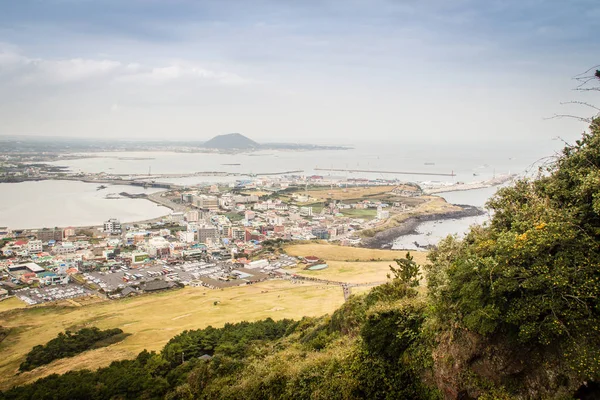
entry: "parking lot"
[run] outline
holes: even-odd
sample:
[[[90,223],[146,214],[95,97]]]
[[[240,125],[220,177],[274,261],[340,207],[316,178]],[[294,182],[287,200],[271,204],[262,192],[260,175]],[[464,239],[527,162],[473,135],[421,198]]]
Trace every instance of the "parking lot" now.
[[[78,285],[72,284],[65,285],[48,286],[41,288],[26,288],[15,291],[15,295],[27,304],[30,305],[40,304],[45,302],[49,302],[76,298],[81,297],[94,295],[94,292]]]
[[[137,268],[122,267],[118,269],[110,271],[85,273],[83,275],[87,282],[98,286],[106,292],[112,292],[118,289],[122,289],[128,286],[136,286],[148,281],[159,279],[174,282],[179,282],[185,285],[189,285],[195,282],[199,282],[203,278],[209,278],[215,280],[222,280],[230,276],[231,270],[235,268],[234,264],[223,262],[212,263],[202,262],[186,262],[186,263],[174,265],[168,265],[159,263],[149,266],[141,266]],[[268,273],[284,267],[295,266],[298,261],[294,258],[283,254],[279,259],[268,264],[268,265],[257,270],[257,272]]]
[[[137,268],[132,268],[122,267],[119,269],[110,271],[85,273],[83,275],[87,282],[98,286],[108,293],[129,286],[138,285],[145,282],[158,279],[175,282],[180,282],[185,285],[189,285],[193,281],[205,276],[209,276],[215,279],[227,276],[232,264],[221,263],[190,262],[182,264],[168,266],[159,264]]]

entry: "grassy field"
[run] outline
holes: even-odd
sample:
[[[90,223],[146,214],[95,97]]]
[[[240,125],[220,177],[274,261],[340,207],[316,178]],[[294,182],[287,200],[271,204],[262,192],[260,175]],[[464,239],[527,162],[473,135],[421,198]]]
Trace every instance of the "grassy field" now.
[[[390,265],[396,266],[394,259],[404,258],[406,251],[383,250],[338,246],[329,244],[310,243],[290,245],[285,248],[287,254],[295,256],[302,256],[315,255],[325,260],[330,267],[322,270],[312,271],[304,269],[304,264],[292,269],[296,274],[328,280],[349,283],[380,283],[386,281]],[[422,264],[426,262],[427,252],[411,252],[416,262]]]
[[[374,219],[377,215],[377,210],[375,209],[344,209],[339,211],[345,216],[353,218],[361,218],[367,220]]]
[[[389,265],[396,264],[392,261],[377,261],[373,262],[365,261],[354,262],[334,261],[326,261],[329,267],[325,269],[313,271],[304,269],[304,265],[293,270],[298,275],[334,281],[340,281],[346,283],[380,283],[386,281],[386,275],[389,271]]]
[[[405,251],[372,249],[342,246],[324,243],[312,243],[296,244],[287,245],[284,249],[287,254],[294,256],[317,256],[328,261],[391,261],[398,258],[402,258],[405,254]]]
[[[307,192],[309,196],[321,200],[319,201],[324,201],[328,198],[338,200],[361,199],[381,195],[388,195],[396,186],[376,186],[372,187],[361,187],[339,188],[332,189],[328,188],[320,190],[310,190]]]
[[[16,297],[12,297],[5,300],[1,301],[0,302],[0,313],[6,311],[19,308],[25,308],[26,304],[17,298]]]
[[[184,330],[204,328],[209,325],[221,326],[227,322],[250,321],[271,317],[275,319],[290,318],[298,319],[304,316],[317,316],[332,312],[343,303],[343,293],[339,287],[312,283],[293,284],[288,281],[266,281],[258,284],[221,290],[212,290],[204,288],[190,288],[114,301],[106,301],[82,307],[64,306],[31,307],[24,309],[13,308],[0,314],[0,325],[10,330],[10,334],[0,345],[3,357],[0,361],[0,389],[13,385],[32,381],[52,373],[63,373],[70,370],[84,368],[93,369],[105,366],[115,360],[134,357],[143,349],[158,350],[171,338]],[[121,342],[102,349],[89,351],[72,358],[59,360],[30,372],[16,375],[18,366],[33,346],[46,343],[61,331],[80,329],[87,326],[96,326],[101,329],[120,328],[131,335]]]

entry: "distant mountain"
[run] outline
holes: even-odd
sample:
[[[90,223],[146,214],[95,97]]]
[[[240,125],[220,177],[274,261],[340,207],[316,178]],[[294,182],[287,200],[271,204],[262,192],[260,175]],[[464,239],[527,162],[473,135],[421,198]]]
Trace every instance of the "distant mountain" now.
[[[237,133],[233,133],[229,134],[219,135],[204,143],[203,147],[207,148],[222,149],[255,149],[261,147],[258,143],[248,138],[241,134]]]

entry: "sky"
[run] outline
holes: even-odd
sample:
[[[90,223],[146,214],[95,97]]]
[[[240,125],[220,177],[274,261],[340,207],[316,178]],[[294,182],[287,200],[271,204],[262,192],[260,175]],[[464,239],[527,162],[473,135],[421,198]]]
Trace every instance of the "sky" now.
[[[590,115],[591,110],[581,106],[560,104],[572,100],[600,103],[597,93],[574,92],[574,76],[600,63],[600,44],[596,39],[600,24],[600,3],[596,0],[364,0],[194,0],[0,0],[0,135],[27,135],[96,138],[206,140],[217,134],[239,132],[257,141],[308,142],[323,144],[350,144],[359,142],[472,143],[533,143],[559,136],[569,139],[579,136],[586,125],[572,119],[549,119],[556,114]]]

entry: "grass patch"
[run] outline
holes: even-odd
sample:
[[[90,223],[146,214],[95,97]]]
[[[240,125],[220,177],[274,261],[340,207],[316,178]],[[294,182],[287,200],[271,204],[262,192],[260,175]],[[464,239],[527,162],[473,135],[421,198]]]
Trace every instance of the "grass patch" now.
[[[17,297],[11,297],[5,300],[1,301],[0,302],[0,314],[1,312],[8,311],[14,309],[23,308],[27,307],[27,305]]]
[[[232,222],[236,222],[240,221],[244,219],[244,215],[236,212],[229,212],[231,213],[226,213],[225,216]]]
[[[377,210],[375,209],[342,209],[344,210],[340,210],[340,211],[344,216],[352,218],[360,218],[368,220],[374,219],[375,218],[377,214]]]

